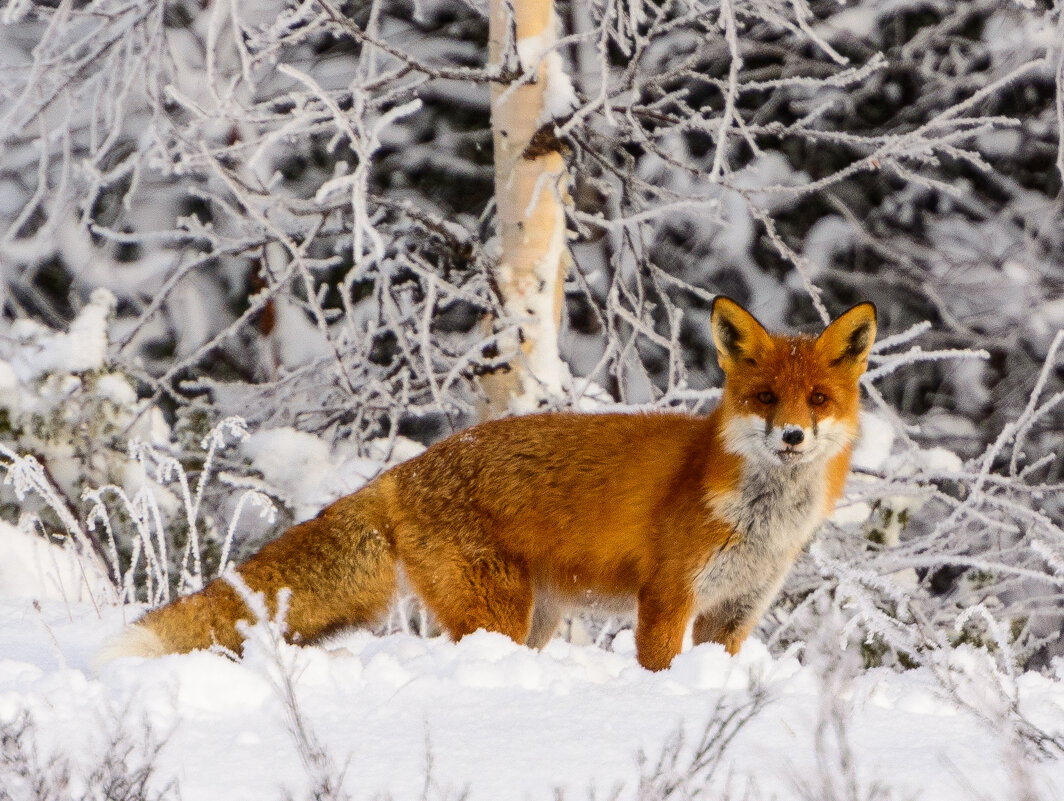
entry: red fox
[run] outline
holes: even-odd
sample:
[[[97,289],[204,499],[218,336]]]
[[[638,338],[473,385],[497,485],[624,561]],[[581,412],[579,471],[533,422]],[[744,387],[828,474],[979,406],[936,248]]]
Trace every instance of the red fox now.
[[[547,644],[566,609],[589,604],[635,604],[637,661],[648,670],[666,669],[681,649],[686,627],[694,617],[693,642],[716,641],[735,654],[775,595],[793,561],[842,493],[858,428],[859,384],[876,331],[875,306],[865,302],[846,311],[817,337],[773,335],[735,301],[719,295],[712,306],[711,329],[725,381],[720,405],[705,418],[680,413],[606,414],[545,413],[488,422],[453,435],[324,509],[316,518],[294,526],[236,569],[247,588],[265,594],[272,614],[280,590],[288,588],[287,635],[294,642],[311,642],[341,628],[375,622],[387,610],[401,576],[453,639],[484,628],[537,648]],[[103,658],[185,652],[218,644],[237,651],[242,645],[236,622],[251,615],[240,594],[223,577],[194,594],[147,613],[104,651]]]

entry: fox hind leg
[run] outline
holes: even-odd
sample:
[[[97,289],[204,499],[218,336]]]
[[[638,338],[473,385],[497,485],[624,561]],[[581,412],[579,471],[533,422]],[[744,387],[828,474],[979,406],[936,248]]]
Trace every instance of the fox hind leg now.
[[[456,640],[481,628],[505,634],[520,644],[526,642],[531,626],[533,602],[532,582],[524,566],[488,549],[480,548],[473,554],[468,554],[453,541],[442,547],[438,545],[429,551],[409,555],[401,554],[405,573],[415,591],[432,612],[436,620]]]
[[[564,609],[562,604],[548,592],[542,591],[536,593],[532,616],[530,631],[527,638],[526,643],[530,648],[541,649],[550,641],[562,618]]]
[[[306,541],[294,549],[293,560],[287,560],[285,574],[260,582],[266,586],[281,584],[291,590],[285,621],[290,639],[300,642],[310,642],[345,628],[375,623],[383,617],[395,595],[397,583],[397,566],[393,547],[378,528],[366,525],[361,519],[340,522],[331,522],[321,529],[306,531]],[[253,558],[240,571],[250,587],[256,588],[255,562]],[[290,564],[302,556],[305,562],[296,568]],[[267,563],[265,572],[272,570],[274,565]]]

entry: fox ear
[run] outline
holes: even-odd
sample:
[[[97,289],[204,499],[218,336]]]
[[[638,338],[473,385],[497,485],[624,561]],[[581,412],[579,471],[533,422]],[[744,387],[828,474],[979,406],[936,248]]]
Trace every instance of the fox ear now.
[[[828,358],[832,366],[852,365],[858,367],[863,371],[867,365],[867,358],[875,339],[876,331],[876,309],[873,303],[865,302],[852,307],[837,318],[823,331],[817,341],[817,346]]]
[[[727,372],[733,366],[738,363],[756,363],[756,356],[771,347],[771,337],[756,319],[738,303],[723,295],[719,295],[714,299],[711,311],[711,328],[720,366]]]

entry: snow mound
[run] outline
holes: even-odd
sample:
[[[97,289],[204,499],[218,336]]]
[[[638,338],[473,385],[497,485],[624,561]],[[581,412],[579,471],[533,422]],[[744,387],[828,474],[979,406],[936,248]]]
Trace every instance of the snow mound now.
[[[792,656],[774,657],[754,639],[733,658],[715,643],[687,649],[666,672],[651,673],[637,666],[629,638],[617,638],[618,651],[555,640],[538,653],[497,634],[478,632],[456,643],[443,638],[346,632],[324,647],[276,646],[257,627],[240,663],[206,652],[110,662],[95,676],[87,669],[92,653],[138,611],[43,602],[35,611],[24,602],[0,601],[0,726],[28,713],[41,756],[75,754],[86,767],[102,749],[100,733],[122,725],[165,743],[155,760],[154,789],[175,781],[183,801],[258,800],[308,796],[312,783],[293,732],[292,697],[302,725],[354,798],[421,799],[428,784],[432,801],[467,793],[470,801],[545,801],[557,797],[638,799],[648,772],[681,730],[689,747],[706,728],[763,691],[768,704],[738,730],[717,771],[698,797],[792,798],[796,780],[818,789],[822,770],[838,770],[838,752],[818,746],[826,708],[842,710],[848,755],[864,787],[877,783],[892,790],[890,797],[966,801],[976,785],[990,798],[1011,797],[1016,759],[997,730],[944,694],[933,672],[924,667],[899,674],[883,669],[864,672],[840,688],[824,680],[825,664],[802,664]],[[1064,679],[1026,674],[1016,681],[1016,701],[1027,718],[1049,733],[1064,732]],[[1029,764],[1031,779],[1040,787],[1064,786],[1064,762]],[[974,653],[965,669],[976,675],[982,663]],[[675,763],[682,769],[690,755],[686,750]]]
[[[6,522],[0,520],[0,598],[23,598],[75,602],[88,601],[95,597],[101,597],[108,583],[106,578],[93,559],[82,556],[73,548],[51,543],[39,536],[25,532]]]

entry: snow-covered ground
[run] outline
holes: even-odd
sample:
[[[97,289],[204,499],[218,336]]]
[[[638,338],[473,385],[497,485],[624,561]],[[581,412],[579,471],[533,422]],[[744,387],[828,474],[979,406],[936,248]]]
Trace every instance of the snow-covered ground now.
[[[462,790],[483,801],[550,799],[559,790],[569,799],[606,798],[618,787],[622,798],[660,798],[645,781],[680,728],[690,749],[708,724],[765,692],[765,704],[737,733],[706,786],[700,776],[688,790],[707,798],[829,798],[825,775],[842,788],[846,748],[852,751],[858,798],[1018,799],[1030,779],[1039,794],[1022,798],[1058,799],[1064,791],[1064,761],[1026,762],[995,729],[952,702],[929,670],[863,672],[842,686],[791,656],[773,657],[754,639],[733,659],[715,644],[686,650],[665,673],[651,674],[637,665],[629,632],[619,634],[611,650],[556,641],[537,653],[496,634],[480,632],[460,641],[352,632],[323,647],[273,646],[263,635],[239,663],[206,651],[154,660],[120,659],[95,673],[90,666],[95,650],[137,610],[10,597],[0,601],[0,722],[7,723],[28,712],[33,725],[21,735],[46,772],[57,753],[90,771],[116,730],[125,728],[135,745],[125,762],[133,770],[151,745],[161,743],[150,786],[160,790],[172,781],[184,801],[306,797],[314,770],[302,758],[282,675],[290,676],[298,718],[352,798],[423,798],[430,760],[429,798],[456,797]],[[1027,673],[1017,681],[1021,710],[1044,731],[1064,732],[1064,681]],[[8,770],[0,797],[35,798]],[[835,711],[843,718],[842,743],[828,724]],[[77,797],[79,768],[74,767],[71,797]],[[872,794],[876,785],[891,789],[889,797]],[[1018,778],[1018,760],[1025,761],[1026,778]]]

